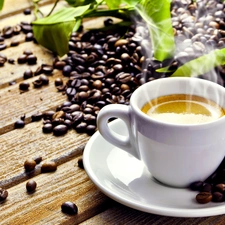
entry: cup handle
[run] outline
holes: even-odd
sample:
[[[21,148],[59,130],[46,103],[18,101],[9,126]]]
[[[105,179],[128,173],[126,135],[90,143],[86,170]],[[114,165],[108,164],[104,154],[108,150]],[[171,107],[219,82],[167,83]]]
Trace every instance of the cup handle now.
[[[117,104],[109,104],[111,105],[104,106],[100,111],[98,114],[97,119],[97,124],[100,134],[109,142],[117,147],[121,148],[122,149],[134,156],[134,157],[138,159],[140,158],[135,144],[135,140],[131,127],[130,106],[121,105]],[[125,122],[128,132],[128,136],[124,136],[112,131],[108,125],[108,120],[111,118],[116,118],[114,117],[119,118]]]

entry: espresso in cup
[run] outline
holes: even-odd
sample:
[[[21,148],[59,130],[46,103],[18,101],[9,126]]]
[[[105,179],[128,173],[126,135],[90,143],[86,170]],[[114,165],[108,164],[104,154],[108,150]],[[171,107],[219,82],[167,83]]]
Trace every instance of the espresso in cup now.
[[[225,110],[213,101],[196,95],[178,94],[173,94],[171,95],[161,96],[152,100],[148,102],[143,106],[141,110],[146,114],[151,117],[157,120],[164,122],[176,124],[198,124],[210,122],[216,120],[221,117],[225,115]]]

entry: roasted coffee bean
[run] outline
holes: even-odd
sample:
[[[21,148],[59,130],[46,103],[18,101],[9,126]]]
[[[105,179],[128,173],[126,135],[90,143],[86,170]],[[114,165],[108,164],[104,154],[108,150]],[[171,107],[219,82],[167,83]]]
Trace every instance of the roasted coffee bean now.
[[[73,124],[73,127],[77,126],[83,119],[83,113],[80,111],[76,111],[72,113],[73,121],[72,120]]]
[[[200,192],[200,193],[196,195],[196,201],[201,204],[205,204],[211,201],[212,199],[212,194],[208,192]]]
[[[68,130],[68,127],[67,126],[63,124],[60,124],[56,126],[53,128],[53,134],[56,136],[60,136],[66,134]]]
[[[212,192],[212,185],[207,183],[205,183],[202,185],[201,192]]]
[[[78,167],[82,169],[84,169],[83,160],[83,158],[79,158],[78,161]]]
[[[2,36],[5,38],[9,38],[13,36],[13,27],[9,26],[5,26],[2,30]]]
[[[23,23],[21,25],[22,31],[26,34],[30,32],[32,32],[32,26],[31,25],[26,23],[27,24]]]
[[[13,47],[18,46],[20,44],[19,40],[14,39],[14,40],[11,41],[10,46]]]
[[[60,70],[62,70],[66,64],[66,62],[64,61],[56,61],[54,64],[54,68]]]
[[[15,60],[11,58],[9,58],[8,61],[8,63],[13,64],[15,63]]]
[[[215,202],[223,202],[224,200],[224,195],[220,192],[213,192],[212,197],[212,201]]]
[[[221,192],[221,193],[225,192],[225,184],[223,183],[215,185],[215,190]]]
[[[94,89],[95,88],[100,90],[102,88],[103,84],[101,80],[95,80],[92,85]]]
[[[53,172],[57,170],[57,164],[53,161],[48,161],[50,162],[46,162],[41,165],[41,172],[44,173]]]
[[[38,88],[42,87],[42,83],[43,84],[41,80],[39,79],[36,80],[32,82],[34,87],[34,88]]]
[[[62,71],[64,76],[68,77],[70,74],[72,70],[72,67],[70,65],[66,65],[63,67],[63,71]]]
[[[43,73],[49,75],[50,73],[51,75],[54,69],[52,65],[44,64],[42,66],[42,71]]]
[[[29,180],[26,184],[26,188],[27,192],[31,193],[35,191],[37,186],[37,183],[33,180]]]
[[[48,85],[49,83],[49,79],[45,74],[44,76],[43,74],[39,76],[39,80],[41,81],[43,85]]]
[[[56,112],[52,110],[48,110],[50,111],[47,111],[43,113],[43,117],[45,120],[48,119],[52,119],[52,117],[55,113]]]
[[[29,78],[33,77],[33,71],[31,69],[27,69],[23,74],[23,78],[25,79],[29,79]]]
[[[61,208],[62,212],[70,215],[73,215],[78,213],[78,208],[73,202],[67,201],[68,202],[64,202],[61,206]]]
[[[30,172],[34,170],[36,166],[36,164],[35,160],[31,159],[27,159],[24,163],[24,168],[26,172]]]
[[[194,191],[201,191],[203,186],[203,182],[201,181],[197,181],[190,184],[190,189]]]
[[[69,87],[66,89],[66,93],[69,99],[73,98],[77,92],[76,90],[77,89],[73,87]]]
[[[23,51],[23,54],[29,56],[27,55],[32,55],[33,53],[31,50],[27,49]]]
[[[42,160],[42,157],[40,156],[36,156],[38,157],[34,157],[33,160],[37,163],[35,164],[39,164]]]
[[[94,115],[90,114],[85,114],[83,118],[84,122],[86,122],[88,124],[95,124],[96,122],[96,117]]]
[[[4,66],[5,62],[6,62],[5,58],[4,58],[0,56],[0,66]]]
[[[32,32],[29,32],[26,34],[25,41],[30,42],[28,41],[33,41],[34,40],[34,36]]]
[[[62,111],[58,111],[53,114],[52,118],[53,120],[61,118],[64,118],[65,116],[65,112],[61,110]]]
[[[87,125],[86,130],[87,134],[91,135],[94,134],[95,130],[96,132],[96,125],[92,124],[88,124],[90,125]]]
[[[3,43],[0,43],[0,51],[6,49],[7,47],[7,45]]]
[[[87,123],[83,122],[82,122],[75,127],[75,128],[78,133],[82,133],[86,131]]]
[[[22,128],[26,125],[25,124],[24,120],[20,119],[16,121],[14,125],[14,127],[15,129]]]
[[[60,78],[56,78],[55,81],[55,86],[59,86],[63,85],[63,80]]]
[[[19,56],[17,60],[17,61],[19,64],[23,64],[27,62],[27,55],[23,54],[24,55]]]
[[[0,201],[3,201],[7,199],[8,195],[8,191],[2,188],[0,188]]]
[[[27,91],[29,89],[30,85],[28,82],[23,82],[19,84],[19,89],[23,91]]]
[[[30,15],[31,13],[31,9],[30,8],[26,8],[26,10],[25,8],[23,12],[24,14],[25,15]]]
[[[26,60],[29,65],[33,65],[36,64],[37,60],[37,57],[35,55],[31,54],[32,55],[28,55],[26,59]]]
[[[51,133],[53,130],[53,125],[51,123],[47,123],[43,125],[42,129],[43,133]]]

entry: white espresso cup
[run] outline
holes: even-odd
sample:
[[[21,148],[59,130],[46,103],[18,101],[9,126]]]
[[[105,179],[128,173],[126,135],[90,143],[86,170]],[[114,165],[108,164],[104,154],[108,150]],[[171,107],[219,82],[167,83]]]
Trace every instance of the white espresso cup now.
[[[213,101],[225,109],[225,89],[221,86],[213,82],[197,78],[171,77],[158,79],[144,84],[134,91],[131,97],[129,106],[117,104],[108,105],[102,108],[99,113],[97,119],[97,125],[100,133],[110,143],[129,153],[143,162],[153,177],[159,181],[167,185],[177,187],[188,187],[192,182],[199,181],[203,181],[215,171],[223,159],[225,152],[225,116],[210,122],[199,124],[177,124],[162,122],[151,117],[140,110],[147,102],[160,96],[175,94],[184,94],[201,96],[205,98]],[[108,125],[109,118],[119,118],[124,121],[128,130],[128,136],[122,136],[112,131]]]

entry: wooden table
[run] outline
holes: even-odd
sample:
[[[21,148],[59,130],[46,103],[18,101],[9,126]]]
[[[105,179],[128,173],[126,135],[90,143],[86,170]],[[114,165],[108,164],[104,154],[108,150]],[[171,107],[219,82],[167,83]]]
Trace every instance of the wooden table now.
[[[66,96],[56,90],[54,84],[54,80],[58,77],[63,77],[61,71],[54,70],[53,76],[49,76],[50,82],[48,86],[37,89],[32,88],[26,93],[20,94],[19,87],[19,83],[23,81],[23,72],[27,69],[28,65],[22,65],[5,63],[0,69],[0,136],[0,187],[8,189],[9,196],[6,201],[0,204],[0,224],[11,224],[15,225],[36,224],[130,224],[217,224],[224,224],[225,215],[201,218],[177,218],[155,215],[138,211],[122,205],[110,199],[97,189],[84,170],[78,167],[78,159],[82,157],[82,153],[85,145],[90,137],[86,134],[78,134],[74,130],[70,130],[65,136],[56,137],[51,134],[42,134],[42,122],[30,123],[30,118],[33,113],[54,109],[59,105],[66,101]],[[24,16],[23,10],[32,6],[29,0],[7,0],[0,15],[1,20],[0,29],[7,25],[15,25],[22,21],[31,21],[34,17],[31,15]],[[53,57],[51,53],[32,42],[23,42],[17,47],[10,47],[0,52],[10,58],[17,59],[25,49],[30,49],[38,58],[38,64],[28,67],[34,70],[43,63],[52,63]],[[36,156],[43,156],[43,162],[53,160],[57,163],[58,167],[54,173],[40,173],[40,166],[37,166],[35,172],[32,176],[25,173],[23,165],[26,159],[35,157]],[[70,216],[61,212],[61,204],[66,201],[71,201],[77,204],[78,208],[78,214]],[[37,188],[35,192],[31,194],[27,194],[25,186],[27,181],[32,177],[37,183]],[[14,124],[17,119],[26,114],[26,126],[22,129],[14,129]],[[43,1],[42,9],[47,11],[54,1],[46,1]],[[15,85],[8,85],[12,81],[16,81]],[[16,38],[24,39],[22,34]],[[31,78],[29,82],[33,82],[35,78]]]

